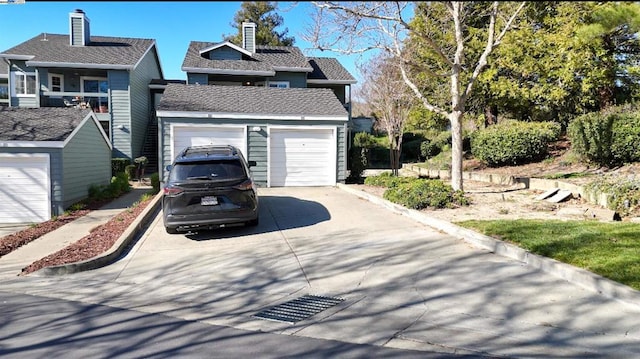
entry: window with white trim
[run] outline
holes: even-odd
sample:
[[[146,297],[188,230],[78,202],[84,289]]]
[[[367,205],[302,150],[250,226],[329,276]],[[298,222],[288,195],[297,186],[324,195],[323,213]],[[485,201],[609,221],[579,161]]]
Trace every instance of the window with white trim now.
[[[268,86],[271,88],[289,88],[289,82],[287,81],[269,81],[269,82]]]
[[[63,75],[57,74],[49,73],[49,91],[52,92],[63,92],[64,90],[64,79]]]
[[[36,74],[27,72],[17,71],[12,73],[13,77],[12,85],[13,93],[17,96],[35,96],[36,92]]]

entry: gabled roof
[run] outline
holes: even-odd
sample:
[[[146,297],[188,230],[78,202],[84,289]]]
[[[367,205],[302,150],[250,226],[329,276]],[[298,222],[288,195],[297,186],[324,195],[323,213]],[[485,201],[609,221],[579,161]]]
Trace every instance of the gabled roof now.
[[[69,42],[69,35],[41,33],[33,38],[0,53],[0,57],[11,59],[21,59],[28,60],[26,65],[33,66],[90,68],[133,70],[147,52],[155,46],[155,40],[149,39],[115,37],[91,36],[91,44],[84,46],[71,46]]]
[[[336,58],[320,57],[309,57],[309,63],[313,68],[313,72],[308,75],[307,80],[308,83],[317,83],[350,84],[354,84],[358,82],[355,79],[340,63]]]
[[[0,141],[49,141],[62,142],[68,139],[80,124],[84,121],[91,111],[88,109],[64,108],[55,108],[50,107],[44,108],[30,108],[0,107]]]
[[[304,119],[310,117],[317,119],[327,118],[347,121],[348,113],[331,89],[321,88],[277,88],[246,86],[188,85],[169,83],[166,88],[158,107],[158,116],[171,117],[187,112],[200,114],[194,117],[224,117],[230,114],[239,115],[247,115],[246,118],[258,118],[265,119],[284,118],[289,116],[293,119]]]
[[[250,58],[245,56],[242,60],[213,60],[206,58],[201,55],[201,51],[214,47],[218,43],[192,41],[189,46],[182,65],[182,70],[188,72],[210,73],[217,74],[271,76],[275,75],[275,71],[311,72],[313,69],[309,64],[306,58],[302,53],[299,48],[292,46],[256,46],[256,50]]]
[[[8,66],[7,64],[0,61],[0,78],[8,78]]]
[[[232,49],[245,55],[251,57],[251,52],[228,41],[226,41],[221,43],[215,44],[211,46],[200,50],[199,52],[201,55],[207,53],[216,49],[224,46],[229,47]]]

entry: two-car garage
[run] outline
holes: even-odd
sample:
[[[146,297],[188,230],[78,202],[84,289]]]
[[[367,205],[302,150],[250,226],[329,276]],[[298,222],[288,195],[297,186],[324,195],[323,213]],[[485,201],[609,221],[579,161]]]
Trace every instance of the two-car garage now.
[[[166,87],[156,112],[159,129],[158,147],[161,178],[165,179],[168,174],[166,168],[180,151],[187,146],[214,144],[219,145],[229,144],[238,147],[248,160],[257,163],[251,169],[254,179],[259,186],[278,187],[301,186],[333,186],[346,179],[347,155],[346,137],[349,114],[330,88],[273,88],[249,86],[186,85],[170,83]]]
[[[338,171],[337,170],[338,129],[334,126],[287,126],[218,125],[192,124],[174,124],[171,128],[171,153],[170,158],[174,158],[180,150],[188,146],[206,145],[211,144],[219,145],[228,144],[238,147],[248,159],[252,159],[259,163],[266,161],[265,178],[256,178],[256,182],[260,182],[270,187],[297,186],[330,186],[336,184]],[[260,177],[260,171],[256,172],[253,177]],[[260,132],[264,132],[264,136],[260,136]],[[259,140],[264,137],[267,141]]]

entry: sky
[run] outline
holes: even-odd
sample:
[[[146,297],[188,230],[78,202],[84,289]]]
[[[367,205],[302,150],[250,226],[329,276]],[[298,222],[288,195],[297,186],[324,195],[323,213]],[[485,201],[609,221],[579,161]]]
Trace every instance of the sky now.
[[[27,0],[22,4],[0,4],[0,53],[41,33],[62,34],[69,34],[69,14],[76,9],[82,9],[90,21],[91,35],[155,39],[165,79],[186,79],[186,73],[180,69],[190,41],[220,42],[224,36],[238,32],[230,25],[235,14],[240,8],[241,2],[197,1],[121,1],[117,2],[105,1],[33,1]],[[314,4],[306,2],[279,2],[277,12],[284,18],[284,24],[278,31],[288,28],[288,36],[295,36],[295,44],[308,56],[335,57],[360,83],[360,77],[355,63],[366,61],[359,55],[347,56],[331,52],[323,52],[311,50],[311,44],[301,39],[306,27],[310,25],[309,13]]]

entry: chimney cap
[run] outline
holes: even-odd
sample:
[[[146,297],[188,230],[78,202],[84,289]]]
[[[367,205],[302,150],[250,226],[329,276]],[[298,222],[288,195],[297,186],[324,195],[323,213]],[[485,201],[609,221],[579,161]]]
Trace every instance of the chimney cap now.
[[[73,12],[78,13],[84,14],[84,11],[81,9],[75,9],[76,10]]]

